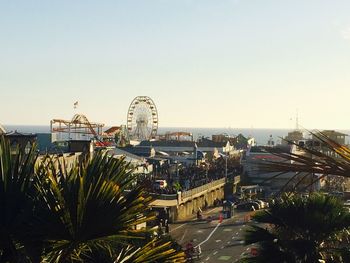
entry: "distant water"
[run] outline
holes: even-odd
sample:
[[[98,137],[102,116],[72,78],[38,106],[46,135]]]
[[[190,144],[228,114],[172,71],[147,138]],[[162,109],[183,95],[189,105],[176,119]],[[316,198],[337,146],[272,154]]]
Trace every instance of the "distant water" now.
[[[3,125],[3,126],[6,130],[8,132],[17,130],[18,132],[27,133],[50,133],[50,126],[44,125]]]
[[[177,131],[192,132],[194,139],[202,136],[211,138],[211,135],[218,134],[225,134],[233,136],[240,134],[244,135],[246,137],[254,137],[257,143],[257,144],[264,145],[266,144],[271,134],[276,142],[280,141],[280,137],[283,137],[287,135],[289,130],[287,129],[257,129],[251,128],[253,129],[225,128],[189,128],[191,127],[185,128],[173,128],[160,127],[158,133],[163,134],[166,132],[173,132]]]
[[[271,134],[276,143],[278,143],[281,141],[280,137],[285,137],[291,129],[275,129],[241,128],[204,128],[178,127],[161,127],[157,130],[159,134],[163,134],[167,132],[173,132],[177,131],[190,132],[193,134],[194,140],[202,136],[211,138],[211,135],[216,134],[227,134],[232,136],[235,135],[242,134],[246,137],[254,137],[258,145],[265,145]],[[50,133],[50,126],[40,125],[33,126],[29,125],[3,125],[7,132],[17,130],[18,132],[29,133]],[[338,130],[346,134],[350,134],[350,130]],[[349,143],[349,138],[347,138],[347,143]]]

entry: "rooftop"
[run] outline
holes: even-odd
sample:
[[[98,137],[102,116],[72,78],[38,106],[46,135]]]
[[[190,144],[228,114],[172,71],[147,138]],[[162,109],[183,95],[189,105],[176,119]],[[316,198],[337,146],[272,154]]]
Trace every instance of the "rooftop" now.
[[[145,147],[149,146],[156,147],[192,147],[194,148],[196,144],[198,148],[199,147],[207,147],[218,148],[225,147],[227,143],[228,142],[215,142],[211,140],[204,138],[197,142],[191,141],[180,141],[176,140],[160,141],[143,141],[137,146],[140,147]]]
[[[322,131],[321,132],[321,133],[327,136],[347,136],[349,135],[333,130],[324,130]]]
[[[38,135],[31,133],[21,133],[16,130],[15,131],[11,131],[4,134],[8,137],[25,137],[23,136],[28,137],[35,137]]]

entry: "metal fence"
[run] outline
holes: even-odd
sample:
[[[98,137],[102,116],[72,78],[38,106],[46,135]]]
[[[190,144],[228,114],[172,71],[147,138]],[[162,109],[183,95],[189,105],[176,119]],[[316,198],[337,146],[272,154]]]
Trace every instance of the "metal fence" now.
[[[182,192],[181,194],[181,198],[187,198],[197,194],[205,191],[209,189],[213,188],[217,186],[225,183],[225,178],[221,178],[221,179],[214,181],[204,185],[198,187],[187,191]]]
[[[178,195],[179,194],[163,194],[151,193],[151,195],[154,199],[165,200],[176,200]]]

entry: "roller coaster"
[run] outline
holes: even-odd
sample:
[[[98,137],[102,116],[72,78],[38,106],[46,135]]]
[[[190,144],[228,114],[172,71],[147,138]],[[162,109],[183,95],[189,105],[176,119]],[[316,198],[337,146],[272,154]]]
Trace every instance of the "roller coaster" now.
[[[95,140],[95,146],[107,146],[111,143],[102,141],[102,129],[105,125],[101,123],[90,122],[85,115],[81,114],[75,114],[71,120],[56,119],[50,120],[50,127],[52,138],[52,142],[62,141],[77,140]]]

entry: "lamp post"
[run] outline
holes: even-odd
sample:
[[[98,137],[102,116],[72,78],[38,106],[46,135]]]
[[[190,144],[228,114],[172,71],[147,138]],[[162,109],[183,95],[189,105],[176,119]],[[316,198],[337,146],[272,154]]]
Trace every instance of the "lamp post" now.
[[[228,156],[226,153],[225,158],[225,183],[227,183],[227,174],[228,176],[227,172],[227,168]]]

